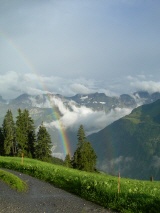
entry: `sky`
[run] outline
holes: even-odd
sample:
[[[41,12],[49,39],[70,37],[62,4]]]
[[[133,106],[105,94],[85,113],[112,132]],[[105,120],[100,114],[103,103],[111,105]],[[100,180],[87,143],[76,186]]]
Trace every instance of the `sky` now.
[[[67,96],[71,96],[78,93],[85,94],[96,92],[103,92],[107,95],[119,95],[125,93],[131,93],[140,90],[145,90],[151,92],[160,91],[160,16],[160,0],[26,0],[0,0],[0,94],[5,98],[14,98],[23,93],[36,94],[40,94],[48,92],[57,93]]]

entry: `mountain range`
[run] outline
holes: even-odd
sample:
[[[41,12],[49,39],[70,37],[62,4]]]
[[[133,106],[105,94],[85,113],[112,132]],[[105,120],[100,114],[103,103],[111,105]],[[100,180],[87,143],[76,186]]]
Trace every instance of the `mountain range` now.
[[[106,172],[114,174],[118,174],[119,171],[122,176],[140,179],[148,179],[152,176],[156,179],[160,179],[160,99],[150,104],[143,105],[135,109],[129,114],[118,120],[114,122],[97,133],[93,134],[88,137],[89,141],[91,142],[93,147],[96,151],[98,156],[98,168]]]
[[[0,124],[2,124],[5,115],[8,109],[10,109],[16,119],[18,108],[24,109],[28,109],[33,119],[34,119],[36,128],[43,122],[47,128],[51,136],[53,144],[52,152],[54,156],[64,158],[63,146],[64,146],[60,140],[60,128],[63,128],[68,138],[71,154],[73,154],[77,144],[77,131],[81,123],[83,125],[89,140],[92,144],[98,156],[98,164],[97,165],[98,169],[114,174],[116,174],[120,170],[122,175],[127,177],[142,178],[146,178],[150,175],[154,175],[156,178],[160,177],[159,170],[156,170],[160,163],[160,157],[156,150],[159,150],[159,122],[159,107],[158,105],[160,97],[160,93],[158,92],[150,94],[150,93],[143,91],[139,91],[132,94],[123,94],[119,96],[110,97],[105,95],[104,93],[80,94],[70,97],[66,97],[59,94],[47,94],[35,95],[23,94],[16,98],[11,100],[4,100],[0,95]],[[136,163],[140,161],[142,165],[138,164]],[[152,103],[154,107],[151,109]],[[151,110],[152,114],[148,114]],[[145,109],[146,106],[150,108]]]

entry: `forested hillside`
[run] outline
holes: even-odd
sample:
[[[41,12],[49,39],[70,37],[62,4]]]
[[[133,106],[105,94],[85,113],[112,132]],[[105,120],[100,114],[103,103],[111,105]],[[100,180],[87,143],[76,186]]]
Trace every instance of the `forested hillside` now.
[[[119,170],[123,176],[128,177],[145,179],[149,179],[150,176],[154,176],[155,179],[160,179],[160,100],[153,103],[141,106],[133,110],[131,114],[120,119],[97,133],[93,134],[88,137],[97,153],[98,157],[98,168],[107,172],[116,174]]]

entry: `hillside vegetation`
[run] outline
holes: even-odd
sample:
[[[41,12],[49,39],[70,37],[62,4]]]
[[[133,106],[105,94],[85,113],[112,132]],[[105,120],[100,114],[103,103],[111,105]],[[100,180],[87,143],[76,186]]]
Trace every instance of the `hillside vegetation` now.
[[[120,170],[123,176],[135,178],[140,179],[148,179],[152,176],[159,181],[160,177],[160,100],[153,103],[141,106],[133,110],[131,114],[120,119],[99,132],[91,135],[88,138],[92,144],[93,147],[96,151],[98,158],[98,168],[105,171],[110,173],[115,174]]]
[[[94,202],[106,208],[114,210],[125,213],[159,213],[160,195],[160,182],[141,181],[121,178],[111,176],[103,174],[91,173],[77,170],[40,161],[26,158],[25,157],[23,162],[21,158],[13,157],[0,157],[0,167],[11,169],[22,172],[28,174],[37,178],[48,182],[56,186],[64,189],[68,191],[86,199]]]

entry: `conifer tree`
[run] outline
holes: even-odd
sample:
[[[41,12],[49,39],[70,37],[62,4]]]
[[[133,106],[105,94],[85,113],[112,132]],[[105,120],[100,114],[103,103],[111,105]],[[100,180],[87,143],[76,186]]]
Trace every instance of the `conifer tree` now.
[[[78,147],[80,147],[86,140],[85,132],[83,126],[84,125],[80,125],[79,129],[78,130],[77,136],[78,142]]]
[[[4,141],[3,130],[1,126],[0,128],[0,154],[2,157],[5,153],[4,152]]]
[[[43,124],[44,123],[42,123],[39,128],[37,135],[37,143],[35,149],[35,157],[38,159],[46,161],[50,160],[51,156],[51,150],[52,144],[50,136],[46,128]]]
[[[16,138],[18,145],[18,155],[22,155],[20,154],[25,152],[25,150],[27,142],[26,131],[24,122],[23,113],[20,108],[19,110],[18,108],[18,114],[16,124]]]
[[[74,153],[72,161],[73,168],[75,168],[81,170],[93,172],[95,169],[96,163],[96,159],[97,157],[95,152],[90,143],[86,139],[85,132],[83,126],[81,125],[78,131],[77,138],[78,138],[78,142],[77,146],[78,146],[75,152]]]
[[[18,154],[21,155],[21,153],[24,153],[25,156],[30,157],[34,157],[35,149],[35,131],[34,122],[32,118],[30,117],[29,112],[28,110],[21,111],[21,109],[19,109],[16,123],[16,137],[18,145]]]
[[[67,154],[64,161],[64,165],[67,167],[71,168],[72,167],[70,154]]]
[[[28,158],[29,157],[34,157],[35,155],[35,143],[36,141],[35,128],[33,119],[30,117],[29,112],[29,111],[25,109],[23,113],[24,113],[24,117],[26,129],[27,139],[27,144],[26,149]]]
[[[3,125],[2,124],[2,129],[4,141],[4,147],[3,145],[4,153],[5,155],[9,155],[13,156],[15,155],[17,150],[16,149],[15,129],[15,124],[13,120],[12,112],[9,110],[8,110],[4,118]]]

